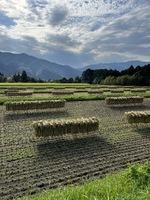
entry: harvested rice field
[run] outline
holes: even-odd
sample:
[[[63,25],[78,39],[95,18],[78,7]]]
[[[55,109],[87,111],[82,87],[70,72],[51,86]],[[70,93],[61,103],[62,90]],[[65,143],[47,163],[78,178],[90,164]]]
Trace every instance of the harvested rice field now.
[[[44,190],[55,188],[69,184],[75,184],[80,183],[88,179],[102,178],[108,174],[113,173],[126,168],[129,163],[141,163],[150,160],[150,125],[131,125],[126,122],[124,115],[125,112],[132,111],[137,111],[150,110],[150,100],[145,98],[142,106],[108,107],[103,100],[91,101],[85,101],[67,102],[66,107],[62,109],[56,110],[33,111],[13,113],[14,112],[6,112],[4,106],[0,106],[0,175],[0,199],[11,199],[23,196],[25,195],[38,193]],[[91,116],[99,118],[99,131],[88,133],[72,135],[67,134],[63,136],[44,138],[37,138],[31,125],[35,120],[64,119],[71,119],[85,117],[93,117]]]

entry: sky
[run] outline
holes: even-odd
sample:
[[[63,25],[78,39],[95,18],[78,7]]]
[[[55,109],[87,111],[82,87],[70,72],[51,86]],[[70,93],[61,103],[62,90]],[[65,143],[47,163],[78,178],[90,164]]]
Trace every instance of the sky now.
[[[75,68],[77,68],[92,64],[103,63],[120,62],[132,60],[150,61],[150,0],[19,0],[0,0],[0,51],[16,53],[24,53],[64,65],[69,65]]]

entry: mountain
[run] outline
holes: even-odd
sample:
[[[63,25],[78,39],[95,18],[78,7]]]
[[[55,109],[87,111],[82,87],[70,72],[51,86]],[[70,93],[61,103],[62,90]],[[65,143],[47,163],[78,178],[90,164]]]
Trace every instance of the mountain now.
[[[83,71],[90,68],[91,69],[115,69],[119,71],[129,68],[132,64],[135,67],[139,65],[139,66],[143,66],[150,63],[150,62],[144,62],[136,60],[137,61],[132,61],[116,63],[102,63],[90,65],[80,68],[76,69],[71,67],[67,65],[62,65],[42,59],[23,53],[21,54],[17,54],[6,52],[0,52],[0,72],[4,74],[7,77],[15,74],[16,73],[21,73],[24,69],[27,73],[27,75],[32,77],[39,78],[45,80],[56,80],[64,78],[73,78],[77,76],[81,76]]]
[[[39,78],[44,80],[48,80],[50,79],[52,80],[64,78],[64,77],[69,78],[73,78],[81,75],[81,72],[78,70],[66,65],[62,65],[58,64],[42,59],[37,58],[26,54],[24,53],[20,54],[16,54],[5,52],[0,52],[0,72],[4,74],[6,76],[10,76],[15,74],[16,73],[20,73],[24,70],[26,71],[27,75],[32,77]]]
[[[0,63],[0,72],[6,76],[8,75],[8,70],[6,65],[1,62]]]
[[[79,69],[78,67],[78,71],[79,70],[82,72],[88,69],[94,69],[92,70],[99,69],[111,69],[120,71],[124,70],[128,68],[132,65],[134,67],[139,66],[137,65],[142,66],[149,64],[150,62],[146,62],[135,60],[136,61],[131,61],[116,63],[101,63],[97,64],[89,65]]]

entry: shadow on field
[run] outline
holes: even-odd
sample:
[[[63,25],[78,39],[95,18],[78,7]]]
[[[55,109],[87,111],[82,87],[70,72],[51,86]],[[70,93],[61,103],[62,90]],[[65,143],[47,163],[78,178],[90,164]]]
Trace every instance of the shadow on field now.
[[[135,111],[133,110],[138,111],[136,110],[141,111],[150,109],[150,106],[148,105],[135,105],[129,106],[127,105],[123,106],[119,105],[121,106],[117,105],[119,106],[114,106],[108,107],[111,109],[115,111],[125,111],[123,112],[131,111]]]
[[[50,111],[42,112],[44,111],[39,112],[41,111],[36,112],[32,112],[28,113],[30,112],[22,113],[9,113],[5,114],[4,119],[4,120],[8,121],[6,120],[18,120],[22,119],[37,118],[49,117],[52,118],[58,118],[58,116],[63,117],[68,117],[69,115],[67,111],[63,111],[59,110],[61,111]]]
[[[37,148],[39,159],[50,160],[56,160],[59,158],[66,158],[77,157],[91,156],[95,154],[96,155],[98,154],[99,156],[103,154],[107,151],[107,155],[109,151],[111,152],[116,149],[114,145],[108,142],[105,138],[100,138],[102,137],[91,135],[93,136],[86,136],[82,138],[74,138],[69,140],[67,139],[51,141],[44,142],[37,144]]]
[[[145,125],[136,126],[135,128],[137,133],[141,135],[143,138],[150,139],[150,124],[145,124],[147,125],[143,124]]]

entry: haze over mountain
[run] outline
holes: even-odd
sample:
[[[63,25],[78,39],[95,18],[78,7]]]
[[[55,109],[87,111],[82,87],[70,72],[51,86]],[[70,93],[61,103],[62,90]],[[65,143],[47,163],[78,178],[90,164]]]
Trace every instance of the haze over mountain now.
[[[33,77],[40,78],[44,80],[47,80],[52,79],[50,80],[60,79],[64,77],[68,78],[73,77],[73,78],[79,75],[81,75],[81,72],[78,70],[71,67],[67,65],[62,65],[47,61],[48,60],[41,59],[28,55],[24,53],[20,54],[16,54],[5,52],[0,52],[0,72],[4,74],[6,76],[10,76],[15,74],[16,73],[20,73],[24,70],[26,71],[28,75]]]
[[[150,62],[145,62],[137,60],[132,61],[123,62],[115,63],[117,62],[111,63],[102,63],[90,65],[80,68],[78,69],[83,72],[84,71],[88,69],[94,69],[92,70],[99,69],[111,69],[115,70],[115,69],[119,71],[123,70],[130,67],[132,65],[134,67],[139,66],[137,65],[142,66],[143,66],[150,63]]]
[[[25,53],[20,54],[16,54],[8,52],[0,52],[0,72],[3,73],[6,77],[11,76],[15,74],[16,73],[21,73],[24,69],[27,73],[27,75],[32,77],[39,78],[45,80],[58,80],[64,78],[74,78],[77,76],[81,76],[83,71],[90,68],[91,69],[115,69],[119,71],[126,69],[132,65],[135,67],[139,65],[143,66],[150,63],[150,62],[134,61],[123,62],[117,63],[102,63],[90,65],[84,67],[78,68],[74,68],[67,65],[62,65],[55,63],[42,59],[37,58],[33,56],[25,54]]]

